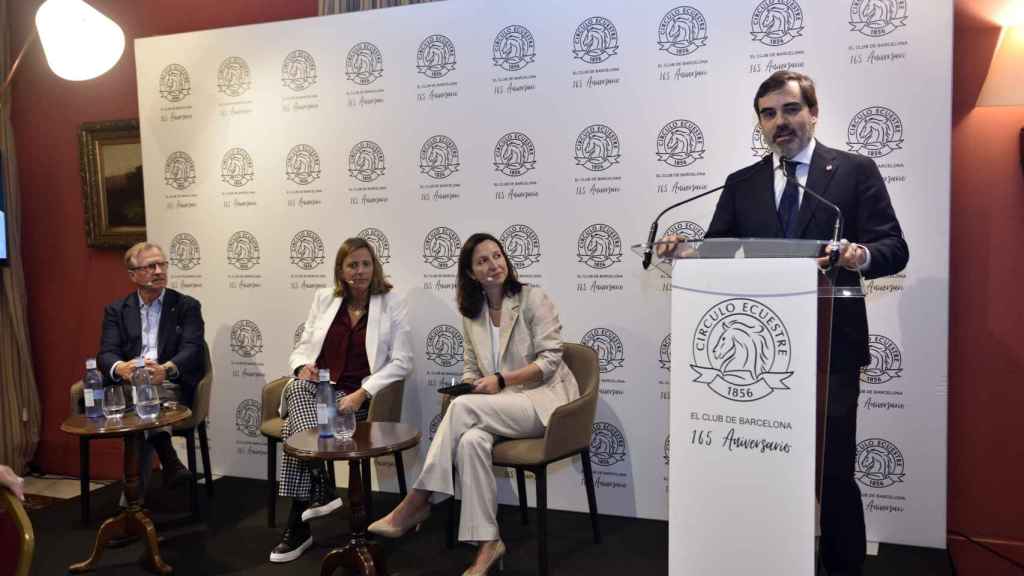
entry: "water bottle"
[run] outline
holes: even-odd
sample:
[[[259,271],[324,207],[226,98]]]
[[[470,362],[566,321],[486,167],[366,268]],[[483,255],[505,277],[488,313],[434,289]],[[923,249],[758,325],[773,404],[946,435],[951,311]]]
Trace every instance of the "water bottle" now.
[[[160,402],[158,394],[151,380],[149,372],[146,368],[143,358],[137,358],[135,361],[135,367],[131,376],[131,387],[132,401],[135,406],[136,413],[142,418],[151,418],[156,416],[160,410]]]
[[[334,389],[330,382],[330,374],[328,369],[321,369],[319,372],[319,378],[316,407],[317,413],[317,419],[320,437],[332,437],[334,418],[336,411],[334,400]]]
[[[86,416],[90,418],[97,418],[104,417],[103,406],[104,396],[103,379],[101,374],[97,369],[97,364],[95,358],[90,358],[86,360],[86,370],[83,380],[83,386],[85,410]]]

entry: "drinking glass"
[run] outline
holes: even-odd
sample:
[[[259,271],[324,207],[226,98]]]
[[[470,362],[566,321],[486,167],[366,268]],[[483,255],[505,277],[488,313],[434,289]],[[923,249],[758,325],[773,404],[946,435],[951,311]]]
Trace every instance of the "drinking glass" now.
[[[346,439],[351,438],[354,433],[356,426],[356,419],[354,410],[346,407],[344,409],[339,401],[334,418],[334,437],[337,439]]]
[[[151,384],[147,384],[136,387],[136,411],[139,417],[145,419],[151,419],[156,417],[160,412],[160,402],[158,390],[156,386]]]
[[[105,416],[112,419],[119,419],[124,412],[126,404],[124,395],[123,386],[119,384],[114,384],[104,388],[104,401],[102,409]]]

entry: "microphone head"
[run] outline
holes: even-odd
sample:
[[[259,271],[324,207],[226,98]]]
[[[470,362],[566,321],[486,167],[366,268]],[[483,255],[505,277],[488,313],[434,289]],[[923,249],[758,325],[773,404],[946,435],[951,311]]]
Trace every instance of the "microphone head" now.
[[[486,277],[486,279],[489,282],[493,281],[495,279],[491,276]]]

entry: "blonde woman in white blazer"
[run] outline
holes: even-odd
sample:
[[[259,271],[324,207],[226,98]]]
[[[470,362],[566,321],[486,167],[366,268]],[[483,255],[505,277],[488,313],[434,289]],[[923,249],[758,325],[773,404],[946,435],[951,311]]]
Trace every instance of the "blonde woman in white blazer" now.
[[[521,285],[500,241],[488,234],[475,234],[467,240],[460,254],[458,276],[458,302],[465,336],[463,382],[472,383],[473,393],[455,397],[441,422],[427,454],[421,475],[406,498],[390,514],[368,527],[370,532],[387,537],[399,537],[429,516],[431,495],[435,501],[459,492],[462,497],[459,540],[480,543],[476,559],[463,576],[485,575],[506,553],[496,522],[496,483],[492,467],[492,447],[496,438],[520,438],[541,436],[554,409],[579,397],[578,383],[562,360],[561,326],[555,305],[541,288]],[[458,470],[457,480],[453,480],[452,469]]]
[[[392,383],[406,378],[411,371],[413,357],[405,303],[385,280],[381,266],[370,244],[361,238],[349,238],[342,243],[335,258],[335,286],[316,291],[299,343],[290,355],[289,364],[295,376],[288,384],[282,397],[281,413],[285,418],[284,437],[316,426],[316,383],[319,369],[329,369],[341,403],[355,411],[358,419],[365,419],[371,397]],[[287,562],[297,558],[313,543],[307,520],[328,514],[341,506],[341,500],[336,497],[322,463],[308,463],[283,455],[279,495],[293,498],[288,524],[280,542],[271,553],[271,562]]]

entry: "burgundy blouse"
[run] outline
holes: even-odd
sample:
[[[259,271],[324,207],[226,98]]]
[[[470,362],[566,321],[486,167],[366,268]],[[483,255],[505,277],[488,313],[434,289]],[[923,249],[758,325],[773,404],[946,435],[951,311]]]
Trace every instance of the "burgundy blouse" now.
[[[362,315],[353,326],[350,320],[347,301],[342,303],[326,334],[321,350],[316,362],[317,368],[326,368],[330,370],[331,380],[337,383],[337,387],[347,394],[359,390],[362,379],[370,374],[370,367],[366,350],[366,333],[368,313]]]

